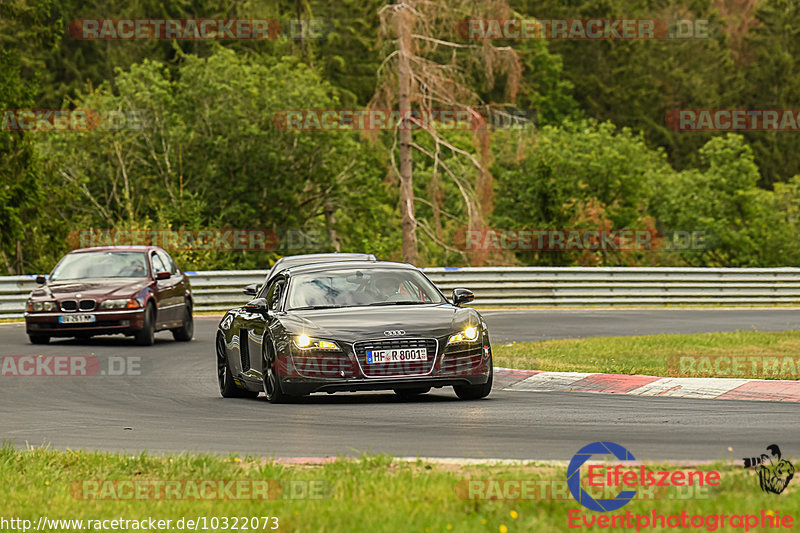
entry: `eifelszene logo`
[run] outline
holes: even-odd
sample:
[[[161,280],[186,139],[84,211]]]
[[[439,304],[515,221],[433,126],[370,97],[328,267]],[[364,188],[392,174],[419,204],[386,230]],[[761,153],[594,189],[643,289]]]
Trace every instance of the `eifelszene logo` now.
[[[745,468],[755,468],[758,475],[760,486],[763,492],[778,494],[782,493],[793,477],[795,470],[794,464],[783,458],[778,444],[772,444],[766,447],[770,454],[763,454],[759,457],[743,458]]]
[[[567,473],[567,484],[572,497],[583,506],[593,511],[604,512],[614,511],[621,508],[637,496],[637,490],[621,490],[611,499],[596,499],[585,489],[598,487],[611,494],[619,487],[623,486],[634,489],[647,489],[659,487],[682,489],[693,491],[698,488],[719,486],[721,478],[719,471],[704,471],[688,469],[680,469],[672,471],[652,469],[641,463],[636,464],[636,459],[625,447],[612,442],[602,441],[589,444],[580,449],[573,457],[568,466]],[[587,464],[586,483],[584,487],[581,477],[581,467],[592,459],[593,455],[614,456],[619,462],[631,462],[631,465]]]

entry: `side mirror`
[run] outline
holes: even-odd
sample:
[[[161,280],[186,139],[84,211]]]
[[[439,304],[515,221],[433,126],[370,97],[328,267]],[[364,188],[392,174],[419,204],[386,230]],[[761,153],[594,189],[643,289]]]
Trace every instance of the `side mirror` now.
[[[243,291],[244,294],[250,296],[257,296],[258,286],[257,284],[250,284],[245,287]]]
[[[166,271],[161,271],[163,272],[158,272],[156,275],[156,279],[159,280],[165,280],[170,278],[171,276],[170,272]]]
[[[244,310],[248,312],[261,314],[265,316],[268,315],[269,311],[267,300],[264,298],[256,298],[247,303],[244,307]]]
[[[467,289],[463,288],[457,288],[453,290],[452,296],[453,304],[459,306],[462,304],[471,302],[474,300],[474,296],[473,292]]]
[[[37,275],[35,279],[36,283],[42,285],[46,283],[46,277],[43,275]]]

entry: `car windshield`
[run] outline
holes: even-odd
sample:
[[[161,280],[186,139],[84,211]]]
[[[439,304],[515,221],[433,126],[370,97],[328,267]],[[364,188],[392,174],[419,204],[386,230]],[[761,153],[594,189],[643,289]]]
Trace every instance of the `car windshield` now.
[[[358,306],[375,306],[413,304],[436,304],[447,302],[432,284],[418,271],[407,269],[362,268],[358,269],[340,269],[329,271],[299,274],[294,276],[290,284],[287,305],[288,310]]]
[[[50,276],[51,280],[98,278],[137,277],[146,277],[148,273],[144,252],[99,251],[93,252],[69,254],[59,263]]]

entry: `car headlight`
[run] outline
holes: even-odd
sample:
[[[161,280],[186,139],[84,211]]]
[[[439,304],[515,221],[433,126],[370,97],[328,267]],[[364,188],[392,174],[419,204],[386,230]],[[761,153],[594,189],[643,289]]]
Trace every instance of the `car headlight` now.
[[[32,301],[28,300],[27,311],[38,312],[42,312],[53,311],[57,309],[55,302],[49,301]]]
[[[140,307],[138,301],[134,299],[110,299],[104,301],[100,304],[99,309],[135,309]]]
[[[478,329],[473,326],[467,326],[464,330],[456,334],[450,336],[448,340],[448,345],[450,344],[466,342],[475,342],[478,338]]]
[[[293,341],[295,346],[302,350],[320,350],[341,351],[337,343],[330,341],[312,338],[304,334],[294,336]]]

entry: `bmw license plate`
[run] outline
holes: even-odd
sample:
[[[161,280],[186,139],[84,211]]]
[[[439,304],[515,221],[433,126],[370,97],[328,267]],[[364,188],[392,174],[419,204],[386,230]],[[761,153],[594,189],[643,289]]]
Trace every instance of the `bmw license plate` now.
[[[65,315],[59,316],[59,323],[65,323],[63,324],[74,323],[91,323],[96,321],[96,316],[91,314],[77,314],[75,315]]]
[[[398,349],[376,350],[366,350],[366,361],[368,364],[412,361],[427,361],[427,350],[424,348],[414,348],[410,349]]]

